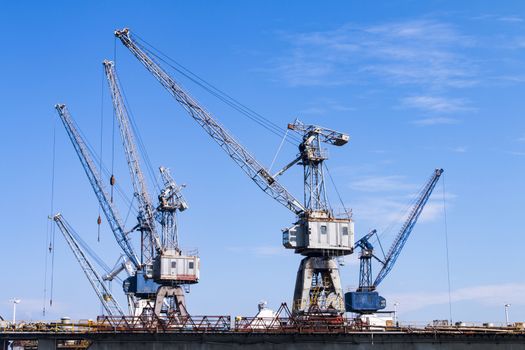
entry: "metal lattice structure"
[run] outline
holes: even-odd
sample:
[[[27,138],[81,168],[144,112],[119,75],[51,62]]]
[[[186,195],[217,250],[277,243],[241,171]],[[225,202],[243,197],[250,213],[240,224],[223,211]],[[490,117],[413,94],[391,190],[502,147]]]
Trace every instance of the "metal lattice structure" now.
[[[57,104],[55,107],[61,119],[74,148],[86,174],[113,233],[118,244],[137,270],[142,266],[131,244],[126,235],[123,224],[117,209],[112,202],[109,195],[106,190],[100,175],[88,149],[75,124],[67,108],[64,104]]]
[[[303,205],[269,174],[268,170],[263,166],[237,141],[230,135],[228,131],[215,120],[212,116],[151,58],[147,55],[141,47],[136,42],[132,40],[128,29],[114,32],[121,41],[146,68],[173,96],[189,114],[219,145],[248,176],[266,193],[283,205],[298,215],[304,212],[305,209]]]
[[[297,215],[297,222],[290,228],[283,231],[283,244],[286,248],[293,249],[298,253],[306,256],[301,263],[296,281],[294,297],[294,311],[301,313],[308,312],[311,307],[320,307],[317,303],[312,304],[312,293],[317,287],[313,285],[311,276],[319,274],[330,278],[330,295],[326,297],[335,301],[327,304],[331,306],[327,313],[344,313],[342,288],[340,282],[338,269],[334,257],[353,253],[353,224],[350,217],[335,218],[328,204],[324,180],[323,165],[326,156],[321,147],[321,142],[339,146],[348,143],[349,136],[335,131],[317,126],[303,124],[297,121],[287,127],[303,135],[303,140],[299,146],[299,156],[273,176],[208,112],[173,78],[149,55],[147,50],[132,38],[128,29],[115,31],[118,38],[189,114],[247,175],[266,193]],[[302,204],[275,179],[295,164],[302,164],[304,168],[304,203]],[[325,259],[318,259],[321,255]]]
[[[378,286],[381,282],[391,270],[400,254],[402,249],[410,235],[419,217],[430,197],[444,169],[435,169],[429,180],[421,191],[416,202],[413,207],[387,254],[382,268],[379,272],[374,282],[373,286]]]
[[[104,69],[111,93],[112,100],[115,113],[118,122],[126,158],[135,195],[138,201],[138,225],[137,229],[141,232],[141,263],[147,265],[151,265],[156,251],[161,250],[161,243],[156,230],[154,214],[154,208],[152,204],[145,179],[140,166],[140,158],[135,145],[134,136],[131,128],[129,115],[124,102],[113,62],[106,60],[103,63]]]
[[[412,231],[419,217],[430,197],[444,169],[435,169],[432,175],[419,194],[405,221],[384,259],[377,257],[374,253],[374,248],[371,242],[369,241],[372,235],[377,234],[375,229],[356,242],[355,247],[361,248],[360,265],[359,286],[355,292],[349,292],[345,294],[346,310],[360,314],[373,313],[386,307],[386,300],[375,290],[392,269]],[[376,259],[381,265],[381,269],[372,283],[372,258]]]
[[[372,285],[373,276],[372,275],[372,257],[376,257],[373,254],[373,247],[369,240],[369,239],[378,232],[374,229],[356,243],[355,246],[361,248],[361,253],[359,257],[360,261],[359,286],[358,291],[369,291]]]
[[[183,211],[187,209],[188,205],[182,194],[181,189],[172,177],[169,170],[164,167],[160,167],[159,170],[164,184],[164,188],[159,195],[159,205],[157,208],[158,219],[161,224],[162,228],[161,242],[163,249],[167,250],[170,249],[177,250],[179,249],[178,238],[178,233],[176,215],[176,211]]]
[[[333,217],[333,213],[329,206],[324,178],[323,163],[328,157],[326,152],[322,147],[322,143],[326,143],[338,146],[345,145],[349,139],[348,135],[332,130],[313,125],[306,125],[297,120],[293,123],[288,125],[288,128],[302,134],[302,141],[299,147],[300,154],[292,163],[299,162],[303,165],[304,171],[304,202],[308,215],[315,217],[320,214],[324,217]],[[281,174],[285,171],[280,171]]]
[[[63,218],[60,213],[53,216],[53,219],[63,235],[68,245],[71,249],[80,265],[87,278],[101,302],[108,315],[114,317],[123,317],[124,313],[119,305],[105,284],[102,278],[95,269],[93,265],[80,247],[75,235],[76,235],[74,231],[67,221]]]

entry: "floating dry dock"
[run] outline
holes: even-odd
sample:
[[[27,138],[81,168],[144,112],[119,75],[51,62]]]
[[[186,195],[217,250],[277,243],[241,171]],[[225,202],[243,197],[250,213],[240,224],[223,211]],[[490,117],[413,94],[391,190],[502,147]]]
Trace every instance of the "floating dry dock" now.
[[[0,344],[3,350],[7,350],[11,344],[20,349],[104,349],[128,350],[143,349],[161,350],[168,349],[267,349],[391,349],[492,349],[496,346],[500,349],[525,349],[525,330],[519,324],[511,327],[464,326],[416,327],[402,326],[379,329],[342,318],[311,317],[305,319],[278,317],[274,318],[238,317],[232,320],[230,316],[187,316],[167,320],[154,317],[99,317],[98,321],[20,324],[15,327],[0,328]]]

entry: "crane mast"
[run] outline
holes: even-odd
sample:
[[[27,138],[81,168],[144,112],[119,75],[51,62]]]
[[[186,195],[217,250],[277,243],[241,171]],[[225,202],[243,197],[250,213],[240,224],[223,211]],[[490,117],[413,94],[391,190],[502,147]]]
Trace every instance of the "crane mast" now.
[[[192,284],[198,282],[199,257],[195,256],[184,256],[176,244],[176,210],[188,208],[186,202],[176,206],[175,199],[182,199],[180,191],[168,171],[164,167],[159,170],[168,187],[163,190],[158,200],[166,200],[158,206],[159,212],[156,216],[160,219],[163,235],[161,240],[156,230],[154,209],[148,192],[143,174],[141,170],[139,156],[135,146],[134,136],[131,129],[131,122],[123,98],[113,62],[106,60],[103,63],[107,79],[110,87],[115,114],[118,119],[126,157],[132,180],[135,195],[138,199],[139,205],[138,228],[141,232],[142,249],[146,274],[149,278],[151,270],[151,277],[160,285],[156,292],[154,307],[154,312],[159,315],[164,304],[169,304],[168,313],[176,312],[182,314],[186,312],[184,293],[180,284]],[[180,279],[184,274],[184,280]]]
[[[298,157],[283,169],[273,176],[192,97],[146,53],[143,47],[133,39],[128,29],[114,31],[116,36],[204,130],[263,191],[297,215],[297,222],[291,227],[283,231],[283,246],[307,257],[302,260],[297,276],[293,307],[294,314],[302,314],[314,309],[318,311],[339,314],[344,313],[344,302],[338,267],[334,257],[353,253],[353,223],[350,217],[336,218],[329,207],[324,182],[323,165],[326,155],[321,148],[321,142],[339,146],[348,143],[349,136],[332,130],[300,123],[290,124],[289,128],[303,134],[303,141],[300,146]],[[275,179],[295,164],[303,164],[304,170],[305,199],[303,205]]]
[[[162,228],[162,246],[167,250],[179,250],[178,237],[178,233],[176,217],[176,210],[183,211],[187,209],[188,205],[182,194],[181,189],[172,177],[169,170],[164,167],[160,167],[159,170],[164,183],[164,188],[158,196],[159,202],[157,209],[157,211]]]
[[[151,265],[156,251],[161,249],[161,243],[156,230],[154,214],[154,209],[148,192],[146,183],[140,165],[139,155],[135,146],[134,136],[131,129],[129,116],[122,96],[120,87],[113,62],[106,60],[103,63],[105,73],[110,88],[113,105],[118,122],[124,148],[125,154],[129,169],[135,196],[138,200],[138,229],[141,233],[141,252],[142,264],[147,266]]]
[[[339,132],[313,125],[306,125],[297,120],[294,123],[288,124],[288,129],[302,134],[302,141],[299,147],[300,153],[296,161],[303,165],[304,171],[304,203],[310,217],[315,217],[320,215],[326,217],[334,217],[329,207],[324,179],[323,162],[328,158],[326,152],[322,147],[322,143],[327,143],[338,146],[343,146],[348,142],[349,136]],[[280,174],[284,173],[281,170]]]
[[[377,232],[375,230],[363,237],[356,243],[356,247],[361,248],[359,286],[355,292],[349,292],[345,294],[346,311],[361,313],[370,313],[386,308],[386,300],[377,293],[376,289],[392,269],[412,231],[418,219],[430,197],[444,169],[435,169],[430,178],[420,192],[404,223],[396,237],[384,259],[378,258],[373,252],[373,246],[368,239]],[[372,258],[376,259],[382,266],[373,283],[372,282]]]
[[[118,303],[114,298],[101,277],[97,272],[92,264],[80,247],[75,236],[74,230],[72,228],[66,221],[60,213],[53,215],[53,219],[63,235],[68,245],[71,249],[80,265],[87,278],[101,302],[108,315],[113,316],[124,316],[124,313]]]
[[[75,124],[67,108],[64,104],[57,104],[55,107],[62,121],[68,135],[93,189],[95,193],[118,244],[137,270],[141,268],[140,262],[131,244],[126,235],[122,221],[115,206],[111,201],[109,195],[105,189],[102,179],[91,157],[90,153]]]

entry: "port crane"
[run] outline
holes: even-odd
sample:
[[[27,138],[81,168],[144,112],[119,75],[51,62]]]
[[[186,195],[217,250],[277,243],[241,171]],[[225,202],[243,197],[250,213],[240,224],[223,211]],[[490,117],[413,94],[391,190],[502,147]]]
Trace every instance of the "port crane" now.
[[[161,249],[159,238],[150,224],[155,222],[149,218],[154,216],[153,210],[148,208],[149,203],[142,203],[139,210],[138,223],[130,232],[125,230],[116,207],[104,187],[102,179],[94,163],[89,151],[65,105],[58,104],[56,108],[86,173],[94,191],[117,241],[126,255],[127,262],[117,269],[116,273],[120,272],[127,264],[131,264],[134,272],[131,276],[124,280],[123,289],[133,307],[135,316],[144,312],[153,312],[157,315],[163,313],[167,315],[186,315],[184,292],[180,284],[190,284],[198,282],[199,272],[199,258],[195,256],[183,256],[180,250]],[[141,249],[141,256],[140,261],[135,253],[130,240],[128,234],[136,228],[141,232]],[[137,173],[138,161],[136,151],[133,155],[127,152],[128,164],[135,161],[136,165],[132,163],[133,168],[130,172],[133,176]],[[121,128],[121,133],[127,137],[126,133],[132,131],[128,128],[122,127],[120,120],[127,121],[129,127],[129,120],[123,120],[127,115],[119,114],[119,110],[116,110]],[[124,147],[129,146],[133,139],[123,137]],[[135,196],[142,200],[149,197],[135,192]],[[153,244],[155,255],[148,255]],[[137,181],[136,185],[141,191],[144,187]],[[153,271],[157,266],[158,272]]]
[[[142,250],[142,263],[147,270],[146,277],[152,278],[159,286],[156,293],[155,312],[159,315],[161,305],[163,305],[164,299],[168,299],[168,304],[174,306],[169,308],[171,313],[185,314],[185,302],[182,284],[192,284],[197,282],[198,256],[184,256],[178,246],[176,221],[175,214],[177,210],[184,210],[188,207],[181,193],[181,188],[176,185],[168,170],[163,167],[159,169],[165,185],[159,196],[159,211],[157,217],[162,227],[162,239],[157,232],[155,218],[155,209],[152,203],[140,165],[140,160],[136,148],[128,111],[125,105],[114,63],[108,60],[104,60],[103,65],[111,93],[114,109],[118,122],[135,196],[138,200],[139,208],[137,229],[141,232]]]
[[[67,108],[64,104],[57,104],[55,107],[86,174],[108,222],[118,244],[131,264],[134,274],[124,282],[124,289],[130,303],[130,309],[136,310],[145,304],[138,301],[143,297],[146,298],[149,294],[154,293],[154,289],[150,286],[145,284],[147,283],[141,270],[142,266],[137,256],[124,228],[123,222],[115,205],[111,200],[110,196],[105,188],[102,178],[94,162],[89,150]],[[135,291],[128,287],[134,279],[134,286],[139,285],[142,289],[135,288]],[[146,290],[145,285],[150,287],[150,290]]]
[[[355,248],[361,248],[360,258],[359,286],[356,291],[345,293],[345,302],[347,311],[363,314],[373,313],[386,307],[386,302],[385,298],[381,297],[376,290],[379,285],[392,269],[412,231],[418,219],[430,197],[444,169],[435,169],[430,178],[420,192],[404,223],[383,260],[374,254],[374,247],[370,241],[371,237],[377,234],[377,230],[373,230],[355,243]],[[381,268],[374,281],[372,273],[372,258],[381,263]]]
[[[131,130],[130,121],[126,107],[124,103],[118,82],[113,62],[104,59],[103,64],[105,73],[109,86],[116,118],[117,118],[129,171],[135,197],[138,203],[138,210],[137,225],[133,230],[138,230],[141,234],[141,263],[147,266],[151,266],[155,251],[161,250],[161,246],[160,239],[156,231],[154,213],[154,209],[149,194],[146,183],[140,164],[139,156],[135,145],[134,136]]]
[[[79,245],[79,238],[71,226],[63,217],[60,213],[56,213],[52,218],[62,233],[68,245],[71,249],[80,265],[87,278],[101,302],[104,308],[109,316],[124,316],[124,313],[117,301],[116,301],[104,282],[104,280],[96,270],[93,265]]]
[[[323,162],[328,158],[322,147],[322,143],[341,147],[348,142],[349,136],[343,133],[313,125],[306,125],[298,121],[288,125],[289,129],[300,134],[302,138],[299,148],[299,155],[274,176],[242,145],[199,103],[172,77],[148,55],[147,50],[133,38],[129,30],[116,30],[115,34],[120,40],[202,128],[255,183],[262,190],[294,213],[297,219],[293,226],[283,231],[283,246],[305,256],[301,262],[297,276],[294,295],[293,308],[294,314],[304,314],[313,311],[322,313],[340,315],[345,312],[343,296],[338,267],[335,257],[352,254],[354,244],[354,225],[349,213],[337,218],[328,204],[325,188],[323,168]],[[277,178],[296,163],[304,167],[304,203],[300,203],[287,189],[278,182]]]

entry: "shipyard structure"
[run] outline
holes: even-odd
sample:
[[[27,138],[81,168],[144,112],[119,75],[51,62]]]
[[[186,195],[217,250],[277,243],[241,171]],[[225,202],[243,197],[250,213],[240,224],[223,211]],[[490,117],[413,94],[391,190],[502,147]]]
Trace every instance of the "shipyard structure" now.
[[[515,324],[504,327],[495,327],[491,325],[444,325],[440,324],[417,327],[400,326],[377,328],[343,319],[338,323],[320,318],[298,319],[291,315],[287,317],[281,314],[273,318],[259,317],[231,319],[227,316],[186,317],[171,321],[136,317],[115,318],[103,317],[97,321],[74,324],[68,320],[53,324],[27,324],[15,329],[4,329],[0,331],[0,346],[2,350],[23,349],[54,350],[58,349],[129,350],[165,350],[172,349],[203,350],[242,349],[288,349],[292,350],[329,349],[382,349],[395,350],[420,349],[424,350],[443,349],[471,349],[482,350],[495,348],[505,350],[525,349],[525,331],[522,324]]]
[[[127,29],[115,31],[116,36],[197,124],[260,189],[294,214],[293,222],[282,233],[282,245],[303,257],[298,268],[291,305],[283,304],[275,313],[261,303],[256,317],[194,316],[186,306],[186,292],[200,280],[200,258],[197,251],[186,251],[181,248],[176,216],[190,207],[167,167],[159,167],[162,185],[154,196],[149,190],[142,167],[149,157],[140,154],[144,147],[127,106],[113,62],[105,59],[103,65],[130,175],[136,218],[131,227],[126,227],[114,198],[115,174],[105,174],[101,160],[96,157],[65,104],[57,104],[55,108],[122,254],[112,269],[105,267],[60,211],[50,216],[60,231],[101,303],[105,312],[95,320],[73,322],[68,318],[49,323],[9,322],[0,319],[0,345],[3,349],[126,349],[266,349],[491,349],[496,345],[502,349],[525,349],[525,331],[522,322],[496,327],[491,324],[479,325],[438,321],[419,327],[400,324],[395,317],[385,317],[386,299],[379,295],[378,287],[393,268],[443,172],[441,168],[435,168],[415,198],[400,229],[388,250],[377,253],[373,245],[380,240],[375,229],[356,240],[352,211],[344,208],[336,213],[329,201],[326,181],[328,153],[324,146],[342,147],[351,140],[348,134],[317,125],[306,124],[296,119],[283,130],[265,118],[185,69],[169,64],[169,59]],[[281,146],[286,141],[297,147],[298,152],[277,171],[272,172],[260,162],[165,69],[166,64],[190,79],[237,111],[282,137]],[[360,263],[358,289],[344,293],[339,272],[340,260],[358,250]],[[280,183],[280,178],[296,164],[302,167],[301,183],[304,190],[301,201]],[[122,290],[127,300],[127,308],[121,307],[106,284],[113,280],[122,281]],[[379,265],[378,274],[373,274],[372,263]],[[110,190],[106,188],[104,177],[109,178]]]

